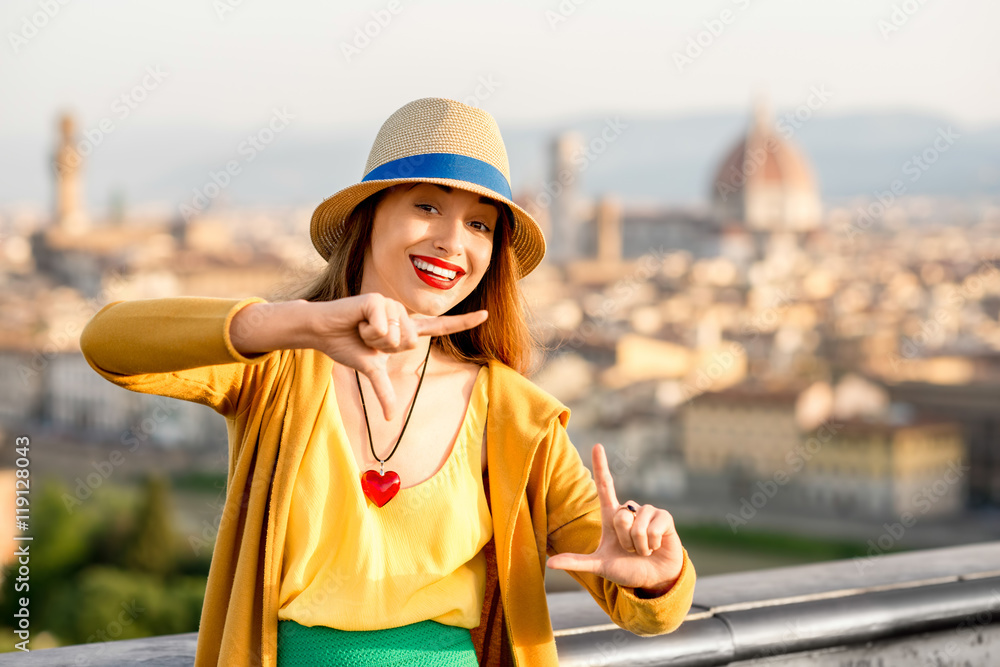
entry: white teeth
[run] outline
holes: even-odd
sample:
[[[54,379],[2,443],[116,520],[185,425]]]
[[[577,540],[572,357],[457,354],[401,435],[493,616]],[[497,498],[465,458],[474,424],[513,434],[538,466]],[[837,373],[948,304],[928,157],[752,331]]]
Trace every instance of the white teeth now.
[[[440,277],[450,280],[454,279],[458,275],[456,271],[445,269],[431,264],[417,258],[412,258],[412,262],[417,268],[427,272],[432,273]]]

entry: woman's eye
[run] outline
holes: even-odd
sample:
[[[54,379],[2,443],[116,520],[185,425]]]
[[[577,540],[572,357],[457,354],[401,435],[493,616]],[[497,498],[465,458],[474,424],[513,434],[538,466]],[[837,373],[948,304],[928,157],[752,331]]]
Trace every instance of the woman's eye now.
[[[490,228],[487,224],[481,221],[470,221],[468,224],[483,232],[489,232]],[[421,210],[429,213],[433,212],[438,214],[438,210],[434,205],[418,203],[414,205]]]

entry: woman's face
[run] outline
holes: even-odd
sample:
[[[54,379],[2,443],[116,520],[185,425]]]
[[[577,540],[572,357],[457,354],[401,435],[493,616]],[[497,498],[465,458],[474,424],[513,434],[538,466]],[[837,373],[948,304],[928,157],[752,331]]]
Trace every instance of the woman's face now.
[[[396,185],[382,198],[375,210],[370,246],[365,256],[360,292],[378,292],[403,304],[409,313],[434,316],[443,314],[467,297],[481,281],[490,263],[495,228],[499,218],[498,205],[493,200],[465,190],[426,183]]]

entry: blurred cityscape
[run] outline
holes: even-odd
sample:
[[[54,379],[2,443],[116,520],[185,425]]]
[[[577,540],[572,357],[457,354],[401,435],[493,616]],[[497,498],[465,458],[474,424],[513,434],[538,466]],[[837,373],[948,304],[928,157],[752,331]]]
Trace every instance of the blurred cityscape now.
[[[670,508],[701,574],[808,561],[808,551],[782,547],[758,558],[750,550],[757,532],[852,545],[845,555],[1000,539],[1000,204],[969,204],[956,222],[953,199],[906,195],[909,168],[919,175],[954,141],[945,129],[871,197],[834,205],[822,202],[814,167],[760,101],[728,152],[719,156],[705,206],[698,209],[624,205],[614,193],[590,198],[578,186],[589,155],[604,152],[602,140],[567,131],[551,138],[546,179],[516,197],[544,225],[550,254],[523,283],[534,325],[547,350],[532,378],[572,408],[570,433],[588,467],[593,443],[607,446],[620,497]],[[307,234],[312,207],[239,209],[207,206],[224,185],[222,171],[172,217],[138,215],[113,207],[106,219],[92,219],[81,203],[86,165],[72,116],[64,116],[54,128],[52,214],[44,219],[1,218],[0,367],[9,381],[0,386],[0,425],[8,434],[31,432],[35,470],[64,483],[61,501],[70,515],[111,479],[123,484],[153,472],[194,483],[172,497],[177,534],[195,555],[208,555],[220,514],[228,458],[225,421],[203,406],[122,391],[96,375],[81,356],[77,339],[85,323],[112,301],[185,295],[281,299],[322,267]],[[14,469],[5,457],[2,478],[4,504],[14,502]]]

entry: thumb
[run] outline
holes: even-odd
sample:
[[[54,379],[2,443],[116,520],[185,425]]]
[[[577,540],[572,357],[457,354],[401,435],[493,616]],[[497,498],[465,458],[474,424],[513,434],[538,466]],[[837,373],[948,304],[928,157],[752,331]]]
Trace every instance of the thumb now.
[[[562,553],[550,557],[546,563],[547,567],[554,569],[568,570],[584,572],[598,573],[600,561],[592,555],[571,553]]]
[[[384,368],[375,368],[363,372],[368,379],[369,379],[380,403],[385,420],[388,421],[393,418],[396,398],[393,386]]]

